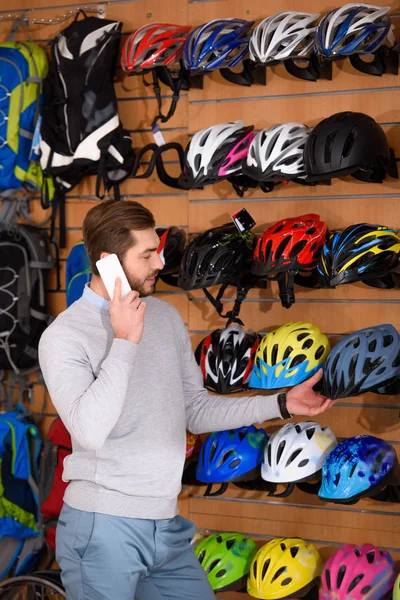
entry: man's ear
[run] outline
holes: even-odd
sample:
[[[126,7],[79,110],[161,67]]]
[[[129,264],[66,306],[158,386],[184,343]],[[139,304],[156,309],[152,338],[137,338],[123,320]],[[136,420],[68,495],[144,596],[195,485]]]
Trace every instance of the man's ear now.
[[[110,253],[106,252],[102,252],[100,256],[100,260],[101,259],[105,258],[110,255]]]

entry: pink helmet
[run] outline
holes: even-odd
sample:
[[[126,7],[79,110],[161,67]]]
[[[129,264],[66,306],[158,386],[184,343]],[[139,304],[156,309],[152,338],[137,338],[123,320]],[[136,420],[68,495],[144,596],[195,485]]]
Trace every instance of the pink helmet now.
[[[346,544],[327,560],[321,576],[322,583],[319,595],[319,600],[380,600],[393,586],[396,576],[394,561],[387,551],[379,549],[371,544],[364,544],[358,547],[352,544]]]

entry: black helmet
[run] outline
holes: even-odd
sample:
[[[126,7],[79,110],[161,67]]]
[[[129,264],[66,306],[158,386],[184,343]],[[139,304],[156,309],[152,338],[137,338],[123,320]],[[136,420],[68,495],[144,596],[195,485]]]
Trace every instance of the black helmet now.
[[[164,268],[159,272],[159,276],[162,280],[171,285],[177,285],[177,274],[179,271],[180,264],[187,241],[187,236],[185,230],[175,226],[167,228],[156,228],[156,232],[161,240],[157,251],[164,263]]]
[[[393,167],[391,154],[383,129],[375,122],[373,118],[363,113],[347,112],[339,112],[323,120],[313,129],[306,142],[304,156],[308,181],[313,181],[343,176],[351,174],[358,180],[382,183],[386,176],[386,170]]]
[[[246,331],[240,324],[236,323],[224,329],[218,329],[214,331],[201,341],[196,350],[195,355],[202,372],[205,385],[208,389],[220,394],[227,394],[247,389],[251,374],[255,355],[260,339],[259,335],[253,331]]]
[[[182,258],[178,282],[178,286],[185,290],[198,289],[220,284],[237,285],[243,276],[250,267],[252,259],[254,234],[250,233],[241,234],[233,223],[229,223],[210,229],[200,235],[187,245]]]

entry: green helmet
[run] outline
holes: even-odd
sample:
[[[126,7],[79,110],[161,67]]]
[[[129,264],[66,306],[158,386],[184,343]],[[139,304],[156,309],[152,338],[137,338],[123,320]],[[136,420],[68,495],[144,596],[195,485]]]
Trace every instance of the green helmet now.
[[[393,600],[400,600],[400,573],[399,573],[394,584],[393,591]]]
[[[239,591],[245,588],[251,563],[258,549],[254,541],[239,533],[217,533],[204,538],[194,549],[196,555],[207,574],[209,582],[214,592],[231,591]]]

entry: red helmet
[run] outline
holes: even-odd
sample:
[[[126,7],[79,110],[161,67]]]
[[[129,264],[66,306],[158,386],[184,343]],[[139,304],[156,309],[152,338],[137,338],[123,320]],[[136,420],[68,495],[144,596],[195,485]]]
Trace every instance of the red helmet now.
[[[159,66],[164,66],[173,64],[178,62],[191,27],[170,24],[158,23],[153,23],[144,26],[132,33],[127,39],[123,47],[121,59],[121,65],[124,71],[132,72]]]
[[[324,244],[328,225],[321,221],[319,215],[313,214],[307,214],[295,218],[283,219],[264,231],[258,240],[254,251],[252,269],[252,273],[259,276],[275,275],[289,271],[313,269],[317,264],[319,253]]]
[[[199,453],[202,445],[201,439],[199,435],[190,433],[187,430],[186,435],[186,451],[185,468],[194,460]]]

